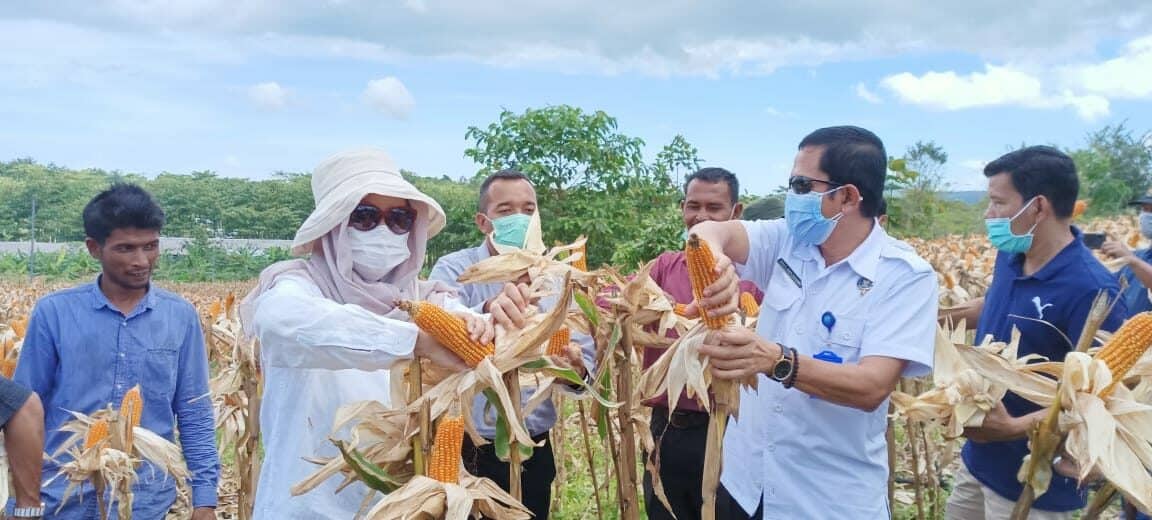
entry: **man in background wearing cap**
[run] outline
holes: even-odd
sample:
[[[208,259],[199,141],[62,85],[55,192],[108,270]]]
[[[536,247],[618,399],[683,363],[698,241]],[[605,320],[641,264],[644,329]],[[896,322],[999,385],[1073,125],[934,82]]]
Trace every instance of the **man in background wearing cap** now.
[[[1117,240],[1110,237],[1101,247],[1101,252],[1114,258],[1122,259],[1125,263],[1124,267],[1116,274],[1124,287],[1122,297],[1130,315],[1146,311],[1152,310],[1152,302],[1149,298],[1148,288],[1152,288],[1152,248],[1144,248],[1133,251],[1123,242],[1124,236]],[[1139,207],[1139,228],[1141,236],[1147,239],[1152,239],[1152,191],[1129,203],[1130,206]]]
[[[544,248],[541,236],[536,193],[528,177],[519,171],[502,170],[492,174],[481,184],[475,221],[478,230],[486,236],[482,244],[446,255],[437,260],[428,278],[456,287],[461,301],[477,312],[490,313],[496,323],[511,328],[524,326],[524,313],[533,302],[527,297],[528,285],[524,283],[458,284],[457,279],[469,267],[491,256],[520,249],[542,252]],[[557,420],[557,412],[551,400],[545,400],[525,418],[526,426],[536,443],[541,444],[523,464],[521,481],[522,501],[537,519],[547,519],[550,513],[551,489],[556,470],[549,432]],[[476,447],[469,436],[465,436],[462,456],[467,470],[475,475],[490,479],[509,491],[509,464],[498,459],[492,443]],[[572,368],[586,377],[595,359],[595,349],[592,338],[574,331],[565,356],[552,356],[555,364]],[[479,434],[490,441],[495,438],[495,413],[483,395],[477,395],[472,406],[472,421]],[[522,388],[522,402],[527,404],[536,388]],[[543,310],[552,307],[553,301],[541,301],[539,307]]]
[[[466,321],[472,338],[487,343],[495,336],[490,322],[457,303],[449,286],[417,279],[424,260],[427,240],[442,229],[446,218],[439,204],[403,179],[389,157],[381,150],[369,148],[338,153],[319,164],[310,182],[317,207],[296,233],[291,252],[311,257],[275,263],[262,272],[257,286],[243,301],[239,309],[246,334],[259,338],[266,386],[260,416],[265,454],[256,495],[255,519],[352,518],[372,491],[358,481],[336,493],[343,479],[331,477],[305,494],[293,497],[291,489],[319,468],[306,458],[331,458],[341,456],[329,439],[339,407],[367,399],[390,405],[390,368],[398,361],[421,357],[456,371],[467,368],[461,360],[411,323],[408,315],[394,305],[399,300],[424,300],[440,305]]]

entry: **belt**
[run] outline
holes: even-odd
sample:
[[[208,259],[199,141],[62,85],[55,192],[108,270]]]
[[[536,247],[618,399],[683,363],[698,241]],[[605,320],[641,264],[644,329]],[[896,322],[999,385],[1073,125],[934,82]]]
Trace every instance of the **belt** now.
[[[710,417],[708,413],[695,411],[683,411],[679,410],[673,411],[669,414],[669,410],[664,407],[654,407],[652,413],[652,425],[654,430],[663,430],[666,426],[673,429],[694,429],[707,426]]]

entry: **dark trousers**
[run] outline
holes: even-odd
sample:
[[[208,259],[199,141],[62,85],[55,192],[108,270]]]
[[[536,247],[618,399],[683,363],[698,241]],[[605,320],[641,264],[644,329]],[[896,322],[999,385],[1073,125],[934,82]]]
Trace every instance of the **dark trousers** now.
[[[656,407],[652,410],[651,431],[658,447],[660,478],[665,494],[672,509],[671,514],[655,495],[650,472],[645,470],[643,483],[647,514],[650,520],[672,520],[674,512],[676,520],[700,520],[703,501],[701,491],[707,439],[708,414],[698,412],[676,412],[669,423],[668,408]]]
[[[717,492],[717,520],[762,520],[763,516],[763,508],[762,501],[758,503],[756,511],[750,516],[727,491],[722,484],[720,485]]]
[[[523,497],[522,503],[533,513],[535,519],[547,520],[549,516],[552,484],[556,474],[555,462],[552,448],[547,432],[532,438],[537,443],[544,441],[544,446],[535,448],[531,457],[522,463],[521,486]],[[491,443],[476,447],[469,436],[465,434],[462,452],[462,456],[466,470],[476,476],[490,479],[506,491],[510,490],[509,464],[499,460],[494,451],[494,447]]]

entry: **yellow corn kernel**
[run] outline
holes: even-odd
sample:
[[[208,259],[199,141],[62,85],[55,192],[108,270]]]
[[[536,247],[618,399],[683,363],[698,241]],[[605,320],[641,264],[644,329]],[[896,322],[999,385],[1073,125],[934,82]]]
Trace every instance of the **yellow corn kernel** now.
[[[231,315],[234,307],[235,299],[235,294],[232,292],[230,290],[226,297],[224,307],[227,316]]]
[[[705,288],[713,284],[719,277],[715,272],[716,260],[708,244],[692,233],[686,244],[686,262],[694,296],[697,301],[703,299],[703,292]],[[713,330],[723,328],[729,321],[730,316],[709,316],[706,310],[700,308],[701,317],[707,327]]]
[[[746,317],[751,317],[758,316],[760,311],[760,307],[752,293],[748,292],[742,292],[740,296],[740,308]]]
[[[1140,242],[1141,236],[1139,232],[1133,232],[1129,237],[1128,242],[1128,246],[1131,248],[1137,248]]]
[[[471,367],[475,367],[486,357],[493,355],[495,351],[494,343],[483,345],[471,339],[466,322],[462,319],[449,313],[437,305],[428,302],[416,301],[400,301],[397,306],[410,314],[414,323],[423,331],[431,335],[441,344],[456,354]]]
[[[93,424],[90,425],[85,438],[84,447],[85,450],[89,449],[101,442],[105,440],[109,437],[109,424],[107,419],[97,419]]]
[[[686,317],[687,305],[680,303],[675,303],[673,310],[675,314],[681,316]]]
[[[1125,376],[1135,365],[1152,344],[1152,312],[1142,312],[1131,317],[1121,326],[1097,354],[1097,358],[1107,365],[1113,377],[1112,383],[1101,392],[1100,397],[1106,397],[1111,393],[1115,385],[1123,380]]]
[[[459,483],[459,473],[461,461],[461,454],[464,431],[463,417],[458,416],[446,416],[440,420],[437,426],[433,445],[428,465],[428,476],[441,482],[455,484]]]
[[[559,356],[564,355],[571,340],[571,335],[569,327],[561,327],[551,336],[547,351],[547,355],[552,356]]]

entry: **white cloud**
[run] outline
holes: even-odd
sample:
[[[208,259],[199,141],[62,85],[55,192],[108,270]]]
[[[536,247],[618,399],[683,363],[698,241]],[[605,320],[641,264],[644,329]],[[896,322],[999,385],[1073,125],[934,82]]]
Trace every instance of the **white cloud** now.
[[[249,99],[259,107],[270,110],[278,110],[284,108],[288,103],[290,95],[288,90],[275,82],[264,82],[249,87],[248,92]]]
[[[1073,108],[1083,120],[1091,120],[1108,115],[1110,103],[1106,98],[1093,94],[1076,94],[1069,90],[1057,92],[1048,91],[1039,77],[1011,66],[986,65],[984,71],[961,74],[951,71],[925,73],[919,76],[906,72],[888,76],[881,80],[881,85],[893,93],[903,102],[928,108],[950,111],[981,107],[1012,106],[1041,109]]]
[[[415,100],[401,81],[393,76],[383,78],[370,81],[362,94],[363,101],[371,107],[397,119],[403,119],[408,116],[415,104]]]
[[[869,103],[876,104],[882,103],[880,96],[873,92],[862,82],[856,84],[855,89],[856,95]]]
[[[1152,35],[1130,41],[1120,56],[1100,63],[1072,66],[1064,68],[1061,73],[1065,82],[1084,91],[1112,98],[1137,99],[1152,97]]]
[[[264,35],[289,42],[298,39],[345,42],[372,53],[421,58],[444,58],[566,70],[571,65],[601,73],[635,72],[658,75],[764,74],[784,66],[809,66],[826,62],[864,59],[906,52],[954,52],[977,55],[991,62],[1033,61],[1054,64],[1094,55],[1101,41],[1138,37],[1152,24],[1152,3],[1121,0],[1025,0],[1007,3],[991,0],[945,3],[888,0],[869,3],[841,0],[805,4],[736,0],[719,9],[705,2],[641,0],[624,2],[506,0],[499,9],[471,0],[330,1],[290,0],[61,0],[53,2],[23,2],[0,7],[0,19],[52,21],[146,37],[168,34],[196,35],[230,44]]]

